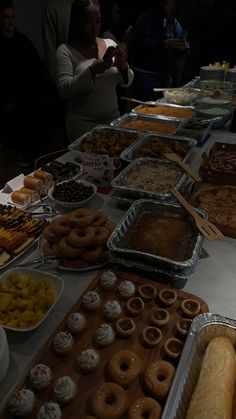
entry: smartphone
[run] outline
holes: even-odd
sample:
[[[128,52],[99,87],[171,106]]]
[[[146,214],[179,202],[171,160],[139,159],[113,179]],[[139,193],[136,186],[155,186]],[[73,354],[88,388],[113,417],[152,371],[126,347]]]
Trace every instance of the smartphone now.
[[[109,59],[113,57],[115,54],[116,47],[112,46],[109,46],[106,51],[103,57],[103,60]]]

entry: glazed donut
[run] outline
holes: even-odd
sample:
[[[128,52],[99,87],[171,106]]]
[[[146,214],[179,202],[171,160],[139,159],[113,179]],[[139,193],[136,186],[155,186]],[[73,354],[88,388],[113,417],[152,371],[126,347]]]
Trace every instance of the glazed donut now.
[[[78,257],[84,249],[85,248],[77,248],[73,247],[69,244],[68,243],[66,238],[64,237],[60,239],[59,244],[59,248],[62,255],[66,257]]]
[[[93,219],[91,223],[92,226],[101,226],[105,224],[107,220],[107,217],[105,213],[101,211],[98,211],[94,213]]]
[[[49,255],[54,255],[53,249],[48,241],[47,241],[43,244],[42,248],[43,254],[48,256]]]
[[[146,417],[146,418],[151,419],[160,419],[161,417],[161,407],[159,403],[155,400],[149,397],[140,397],[132,404],[129,410],[128,415],[128,419],[142,419]]]
[[[149,393],[159,401],[163,400],[167,395],[169,391],[175,372],[175,368],[172,364],[168,362],[163,360],[159,360],[153,364],[148,367],[144,374],[144,383],[145,387]]]
[[[59,216],[52,221],[50,225],[52,232],[57,235],[65,236],[70,233],[70,228],[67,223],[65,216]]]
[[[118,351],[114,353],[110,360],[108,364],[108,372],[112,380],[121,385],[122,387],[127,388],[131,386],[134,382],[139,374],[141,369],[141,362],[139,357],[132,351],[127,349],[123,349]]]
[[[82,259],[91,263],[94,263],[101,259],[104,253],[103,247],[101,246],[94,246],[92,245],[85,249],[83,249],[83,251],[80,255],[81,259]]]
[[[101,245],[105,244],[110,234],[107,228],[106,228],[102,226],[95,226],[97,227],[92,227],[90,228],[94,228],[95,236],[93,242],[94,245]]]
[[[66,215],[67,223],[68,221],[69,226],[74,227],[85,227],[91,224],[93,220],[94,216],[93,212],[88,209],[84,208],[79,208],[73,211],[72,211]]]
[[[127,409],[128,405],[128,396],[126,392],[119,384],[113,383],[105,382],[95,391],[92,397],[91,403],[93,412],[97,419],[118,419],[123,416]]]
[[[60,238],[61,237],[56,234],[52,232],[51,225],[48,225],[43,231],[42,235],[44,239],[51,243],[57,243]]]
[[[93,227],[88,226],[86,227],[80,228],[76,228],[72,229],[67,237],[67,243],[73,247],[80,248],[84,248],[92,244],[95,236],[95,231]]]

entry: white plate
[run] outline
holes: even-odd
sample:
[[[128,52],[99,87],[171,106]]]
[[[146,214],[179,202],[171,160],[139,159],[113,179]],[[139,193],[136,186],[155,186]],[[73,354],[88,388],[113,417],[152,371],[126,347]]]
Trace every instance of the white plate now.
[[[70,209],[74,209],[82,207],[88,203],[95,195],[97,191],[97,187],[92,183],[87,181],[81,180],[77,180],[77,183],[81,183],[85,185],[86,186],[91,186],[93,189],[93,193],[86,199],[81,201],[73,202],[66,202],[58,200],[53,197],[54,186],[49,189],[48,194],[48,198],[55,204],[53,205],[58,205],[58,206]],[[59,183],[62,184],[68,182],[68,180],[61,182]]]
[[[24,332],[31,331],[37,328],[46,318],[56,303],[62,292],[64,287],[64,282],[61,277],[50,273],[29,268],[16,267],[6,271],[5,273],[0,276],[0,281],[6,281],[10,273],[15,272],[19,273],[20,275],[29,274],[31,278],[34,282],[38,282],[45,277],[49,280],[50,284],[54,291],[54,300],[52,304],[41,320],[33,325],[25,328],[15,328],[3,325],[1,325],[3,328],[14,331],[20,332]]]

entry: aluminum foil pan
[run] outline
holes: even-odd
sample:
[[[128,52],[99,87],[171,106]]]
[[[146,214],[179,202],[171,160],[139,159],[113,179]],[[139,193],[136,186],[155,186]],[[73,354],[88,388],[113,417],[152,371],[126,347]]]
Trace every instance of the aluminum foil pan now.
[[[127,232],[131,229],[133,224],[141,212],[146,211],[154,212],[161,215],[170,214],[174,217],[179,216],[187,216],[191,221],[192,219],[183,207],[175,203],[171,203],[151,200],[146,200],[139,200],[133,203],[116,227],[109,238],[107,244],[109,250],[112,254],[124,259],[131,259],[142,263],[155,265],[157,269],[160,268],[171,275],[177,273],[183,276],[187,277],[192,274],[199,257],[203,241],[203,237],[200,231],[197,235],[195,245],[191,256],[189,259],[182,261],[177,261],[135,250],[129,249],[122,247],[122,242]],[[206,219],[206,214],[200,210],[197,211]]]
[[[111,123],[111,126],[115,127],[119,127],[123,129],[129,129],[121,126],[126,122],[131,121],[143,120],[144,121],[157,122],[166,125],[175,123],[177,125],[176,126],[171,133],[161,132],[161,134],[174,134],[176,133],[178,128],[182,125],[183,120],[182,120],[175,118],[175,119],[163,116],[155,115],[146,115],[138,114],[134,112],[129,112],[131,113],[127,113],[116,119]],[[150,131],[147,130],[143,131],[138,131],[141,132],[159,132],[157,131]]]
[[[206,313],[198,316],[193,320],[176,372],[169,395],[166,402],[164,410],[162,415],[162,419],[181,419],[185,418],[189,403],[198,378],[203,356],[206,348],[211,339],[218,336],[227,336],[235,345],[236,337],[236,320],[230,319],[216,314]]]
[[[146,106],[154,104],[157,105],[164,106],[168,108],[172,108],[177,110],[179,108],[183,109],[181,108],[187,109],[192,111],[192,118],[195,114],[195,107],[191,106],[185,106],[176,104],[166,103],[151,102],[147,102],[145,106],[141,104],[132,109],[131,112],[134,112],[142,115],[159,116],[164,116],[171,119],[176,120],[176,119],[179,120],[183,119],[185,120],[189,118],[189,117],[173,116],[169,115],[164,115],[156,113],[141,113],[139,110]]]
[[[229,81],[206,80],[200,80],[199,78],[195,78],[190,82],[188,84],[189,87],[194,87],[201,89],[213,90],[222,92],[226,92],[235,91],[236,89],[236,83],[233,83]]]
[[[188,145],[188,150],[183,160],[183,162],[187,161],[188,158],[195,146],[196,146],[197,142],[195,139],[174,135],[176,136],[169,136],[157,134],[146,134],[138,141],[132,144],[121,153],[120,158],[121,158],[126,161],[132,161],[136,159],[135,155],[140,148],[145,144],[146,144],[156,138],[160,138],[162,141],[166,142],[166,144],[171,146],[173,143],[173,141]],[[174,148],[173,146],[173,150],[174,152]]]
[[[114,195],[118,195],[125,198],[133,200],[144,198],[161,200],[169,201],[173,201],[173,196],[168,192],[156,192],[124,186],[120,185],[126,178],[133,169],[142,164],[148,162],[158,164],[165,166],[171,165],[175,165],[175,163],[166,160],[146,158],[139,158],[141,159],[136,159],[129,164],[117,177],[115,177],[111,183],[113,190]],[[183,173],[180,179],[174,187],[178,190],[182,192],[186,189],[189,181],[189,177]]]

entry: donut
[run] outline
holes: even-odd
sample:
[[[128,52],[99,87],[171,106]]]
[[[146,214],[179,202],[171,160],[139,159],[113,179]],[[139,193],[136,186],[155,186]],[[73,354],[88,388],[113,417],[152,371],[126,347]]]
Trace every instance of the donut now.
[[[92,226],[101,226],[105,224],[107,220],[107,217],[105,213],[101,211],[98,211],[94,213],[93,219],[91,223]]]
[[[64,256],[63,255],[61,251],[61,247],[60,249],[59,243],[53,243],[52,245],[53,255],[54,255],[58,257]]]
[[[66,220],[64,216],[59,216],[52,221],[50,225],[51,229],[52,232],[57,235],[65,236],[70,233],[70,228],[68,225]]]
[[[85,249],[81,248],[76,248],[71,246],[67,241],[66,237],[64,237],[60,239],[59,244],[59,248],[62,255],[68,257],[76,257],[80,255],[80,253]]]
[[[47,241],[43,244],[42,249],[44,255],[50,255],[48,256],[54,255],[53,247],[51,247],[50,243]]]
[[[92,244],[93,240],[95,236],[95,231],[93,227],[89,226],[81,228],[76,228],[72,229],[67,237],[67,243],[73,247],[80,248],[84,248]]]
[[[149,397],[140,397],[132,404],[128,412],[128,419],[141,419],[145,418],[152,419],[160,419],[161,417],[161,407],[159,403],[155,400]]]
[[[88,209],[84,208],[80,208],[73,211],[72,211],[66,215],[66,218],[69,226],[74,227],[85,227],[91,224],[93,220],[94,216],[93,212]]]
[[[144,384],[147,391],[155,398],[160,401],[165,399],[168,393],[175,373],[175,368],[172,364],[168,362],[163,360],[160,360],[151,365],[150,365],[144,373]]]
[[[139,375],[141,368],[141,363],[140,359],[136,353],[132,351],[127,349],[123,349],[118,351],[114,353],[110,360],[108,364],[108,372],[112,380],[121,385],[122,387],[127,388],[131,386]]]
[[[170,306],[174,304],[176,302],[177,298],[177,293],[175,290],[168,288],[163,288],[159,293],[159,298],[162,304],[166,306]]]
[[[105,382],[94,392],[91,402],[93,413],[97,419],[119,419],[123,416],[127,409],[128,405],[128,396],[125,390],[119,385],[115,383]]]
[[[102,226],[97,226],[95,227],[94,228],[95,236],[93,242],[94,245],[101,245],[105,244],[110,234],[107,228],[106,228]]]
[[[57,243],[60,238],[61,237],[56,234],[52,232],[51,225],[48,225],[43,231],[42,235],[45,239],[46,240],[51,243]]]
[[[92,246],[94,245],[87,247],[80,255],[80,256],[82,259],[91,263],[95,263],[95,262],[99,261],[104,253],[103,247],[101,246]]]

